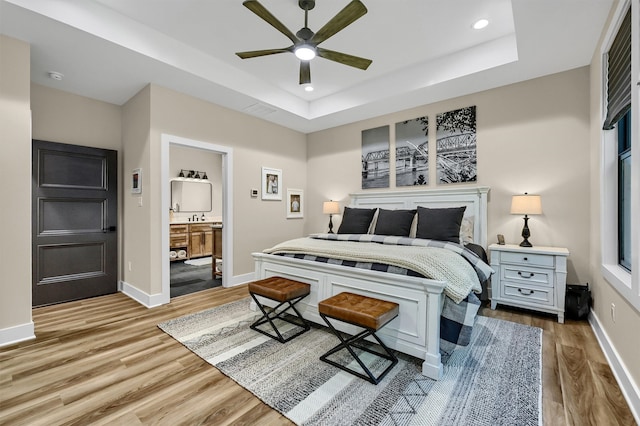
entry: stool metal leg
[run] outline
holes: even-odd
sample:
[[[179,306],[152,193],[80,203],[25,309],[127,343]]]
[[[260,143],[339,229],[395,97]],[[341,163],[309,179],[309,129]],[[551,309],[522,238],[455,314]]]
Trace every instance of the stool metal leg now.
[[[335,335],[337,336],[341,343],[325,353],[319,359],[370,382],[377,385],[392,368],[397,364],[398,360],[394,353],[382,342],[372,329],[367,329],[357,334],[346,339],[343,338],[339,331],[337,331],[324,314],[320,313],[320,315]],[[391,364],[376,378],[354,351],[352,347],[360,349],[387,360],[391,361]],[[364,371],[366,375],[330,360],[328,357],[342,349],[347,349],[351,355]],[[357,343],[371,335],[373,336],[385,352],[384,354],[373,350]]]
[[[251,297],[252,297],[261,311],[263,316],[249,326],[250,328],[274,339],[282,343],[286,342],[309,330],[310,330],[310,325],[302,316],[294,305],[304,298],[306,295],[287,301],[279,303],[271,312],[267,312],[264,307],[259,301],[255,294],[250,292]],[[272,320],[279,319],[299,327],[302,327],[303,329],[285,339]],[[276,335],[271,334],[257,327],[268,322],[271,325]],[[293,309],[300,321],[297,322],[284,316],[289,309]],[[290,305],[280,312],[277,310],[287,303]]]

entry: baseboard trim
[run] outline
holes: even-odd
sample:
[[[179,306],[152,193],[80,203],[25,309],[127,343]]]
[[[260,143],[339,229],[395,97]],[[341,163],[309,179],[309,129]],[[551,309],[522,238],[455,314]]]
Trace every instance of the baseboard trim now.
[[[32,321],[28,323],[6,328],[4,329],[0,329],[0,347],[8,346],[19,343],[25,341],[35,339],[34,324]]]
[[[121,281],[119,285],[122,293],[126,295],[144,306],[148,308],[152,308],[163,305],[169,303],[169,300],[165,300],[166,298],[161,293],[150,295],[146,293],[126,282]]]
[[[618,352],[612,344],[607,333],[603,328],[600,321],[595,313],[592,310],[589,316],[589,322],[591,326],[617,381],[635,419],[636,423],[640,424],[640,390],[638,386],[632,379],[625,364],[619,356]]]
[[[246,274],[233,276],[227,283],[228,287],[232,287],[248,283],[255,280],[255,274],[256,273],[252,272]]]

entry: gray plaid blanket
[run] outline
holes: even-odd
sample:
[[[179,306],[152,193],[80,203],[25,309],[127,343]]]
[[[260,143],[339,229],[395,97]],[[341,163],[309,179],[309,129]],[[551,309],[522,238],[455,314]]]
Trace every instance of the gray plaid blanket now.
[[[468,345],[474,320],[480,305],[480,300],[471,292],[461,301],[457,303],[449,297],[445,297],[440,324],[440,351],[445,361],[457,347]],[[477,274],[480,281],[485,281],[494,271],[473,252],[459,244],[442,242],[440,241],[388,236],[351,234],[313,234],[311,238],[332,240],[374,242],[383,244],[421,246],[443,248],[454,251],[464,257],[473,267]],[[411,276],[423,276],[413,271],[399,267],[382,263],[357,261],[331,258],[303,253],[276,253],[283,256],[301,259],[392,273]]]
[[[486,281],[495,271],[481,259],[477,254],[461,245],[456,243],[433,240],[405,237],[389,236],[370,234],[311,234],[311,238],[328,240],[345,241],[373,242],[382,244],[427,247],[435,247],[442,248],[456,252],[465,258],[474,268],[478,276],[480,282]]]

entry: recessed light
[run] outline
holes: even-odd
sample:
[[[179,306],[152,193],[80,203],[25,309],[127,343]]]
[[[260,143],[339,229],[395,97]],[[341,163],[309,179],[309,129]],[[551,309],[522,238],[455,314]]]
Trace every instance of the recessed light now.
[[[472,27],[477,30],[485,28],[487,25],[488,27],[489,21],[486,19],[480,19],[474,23]]]
[[[308,92],[312,92],[314,90],[313,86],[309,85],[306,85],[304,89],[304,90]]]
[[[49,71],[48,74],[49,78],[59,81],[60,81],[63,79],[64,75],[61,73],[54,71]]]

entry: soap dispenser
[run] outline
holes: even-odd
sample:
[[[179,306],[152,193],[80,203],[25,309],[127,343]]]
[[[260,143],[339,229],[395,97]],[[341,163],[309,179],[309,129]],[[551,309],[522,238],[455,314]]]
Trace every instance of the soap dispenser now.
[[[205,217],[204,212],[201,217],[201,221],[205,221]]]

